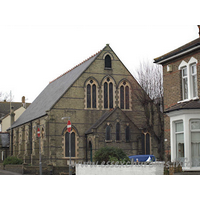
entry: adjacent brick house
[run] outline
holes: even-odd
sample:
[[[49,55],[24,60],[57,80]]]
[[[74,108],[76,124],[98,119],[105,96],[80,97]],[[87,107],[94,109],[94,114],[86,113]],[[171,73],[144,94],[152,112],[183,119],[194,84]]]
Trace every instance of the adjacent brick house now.
[[[41,146],[42,160],[43,164],[52,164],[58,166],[64,166],[68,164],[69,160],[69,134],[67,131],[67,124],[69,116],[72,124],[71,144],[72,146],[72,162],[85,161],[91,160],[96,150],[107,145],[122,148],[128,155],[145,154],[154,154],[157,158],[158,154],[158,145],[150,133],[144,132],[145,126],[144,110],[135,95],[138,92],[144,92],[131,74],[114,52],[108,44],[101,51],[70,70],[53,81],[45,88],[28,108],[15,123],[11,126],[11,154],[23,159],[25,163],[38,164],[39,151],[39,147],[37,135],[37,128],[39,125],[41,132]]]
[[[166,114],[164,123],[165,127],[165,156],[166,160],[177,161],[186,161],[183,170],[200,170],[200,101],[199,99],[200,93],[200,37],[166,54],[155,59],[155,63],[161,64],[163,68],[164,101],[165,114]],[[199,24],[197,28],[200,28]]]

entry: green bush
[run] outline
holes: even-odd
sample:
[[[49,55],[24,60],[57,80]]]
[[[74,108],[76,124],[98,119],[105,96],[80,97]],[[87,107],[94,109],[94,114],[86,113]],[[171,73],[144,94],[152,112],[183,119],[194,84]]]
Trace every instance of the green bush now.
[[[4,166],[10,164],[22,164],[23,163],[22,159],[17,159],[19,158],[12,156],[10,156],[6,158],[3,163]]]
[[[130,159],[127,156],[122,149],[118,148],[110,147],[104,147],[102,148],[97,151],[96,152],[94,156],[95,163],[96,162],[100,163],[99,164],[104,162],[105,164],[109,161],[110,163],[123,162],[125,163],[129,161],[130,163]]]

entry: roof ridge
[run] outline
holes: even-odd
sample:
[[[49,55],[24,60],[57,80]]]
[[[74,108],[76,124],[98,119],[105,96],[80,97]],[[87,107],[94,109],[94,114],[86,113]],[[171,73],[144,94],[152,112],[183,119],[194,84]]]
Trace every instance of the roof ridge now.
[[[163,58],[164,57],[168,57],[166,56],[170,57],[172,53],[173,55],[174,51],[176,55],[178,52],[175,51],[182,51],[188,48],[190,48],[194,46],[194,45],[198,45],[196,44],[199,39],[200,41],[200,38],[197,38],[193,40],[189,42],[186,42],[188,43],[182,45],[178,47],[173,50],[169,51],[169,52],[162,55],[156,58],[153,59],[157,62],[158,61],[160,61],[158,60]]]
[[[99,51],[93,55],[83,61],[77,65],[66,72],[60,75],[60,76],[53,80],[49,82],[49,84],[55,81],[65,75],[69,72],[76,68],[77,67],[81,65],[87,61],[94,57],[102,51],[101,49],[100,51]]]

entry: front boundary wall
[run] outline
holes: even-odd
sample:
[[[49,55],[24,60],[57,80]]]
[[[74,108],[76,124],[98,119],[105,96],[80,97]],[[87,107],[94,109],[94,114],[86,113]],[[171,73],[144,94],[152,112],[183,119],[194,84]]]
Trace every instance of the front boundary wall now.
[[[135,165],[96,165],[80,164],[76,164],[76,171],[74,167],[72,167],[72,174],[81,175],[163,175],[164,173],[164,162],[154,162],[156,163],[152,163],[149,165],[145,164]],[[26,164],[22,164],[24,165],[5,165],[7,166],[0,165],[0,169],[15,172],[20,174],[35,175],[39,175],[39,166],[30,166]],[[45,175],[68,175],[69,173],[69,167],[67,166],[57,166],[50,165],[42,167],[42,174]],[[171,174],[175,174],[173,173],[168,173]]]
[[[20,174],[33,175],[39,175],[39,166],[30,166],[26,164],[18,165],[5,165],[4,167],[2,163],[0,166],[1,171],[2,170],[5,170],[18,173]],[[57,166],[49,165],[47,166],[43,166],[42,169],[42,175],[68,175],[69,173],[69,167],[67,166]],[[75,174],[75,171],[73,167],[72,170],[72,174]]]
[[[164,162],[154,162],[156,163],[152,163],[149,165],[145,164],[141,165],[91,165],[77,164],[76,167],[76,175],[163,175],[164,173]]]

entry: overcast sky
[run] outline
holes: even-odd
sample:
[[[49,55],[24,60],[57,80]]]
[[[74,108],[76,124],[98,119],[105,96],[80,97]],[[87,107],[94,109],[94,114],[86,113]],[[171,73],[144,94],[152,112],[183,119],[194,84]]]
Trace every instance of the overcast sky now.
[[[175,17],[179,14],[174,12],[177,11],[168,4],[165,5],[166,11],[162,10],[164,5],[161,5],[162,9],[148,8],[161,1],[142,1],[133,4],[134,1],[115,1],[103,0],[94,4],[97,1],[86,0],[82,1],[78,0],[73,0],[72,3],[67,1],[36,1],[17,1],[0,1],[0,70],[0,91],[9,93],[11,90],[14,97],[15,102],[21,101],[21,97],[25,96],[28,102],[32,102],[47,85],[54,79],[97,52],[102,49],[108,43],[132,74],[135,75],[135,71],[143,60],[153,61],[153,59],[166,53],[199,37],[197,25],[182,25],[187,21],[183,20],[179,25],[161,25],[166,24],[169,14],[174,19],[169,22],[178,22]],[[193,20],[189,23],[196,23]],[[150,24],[148,25],[139,25],[141,24]]]

